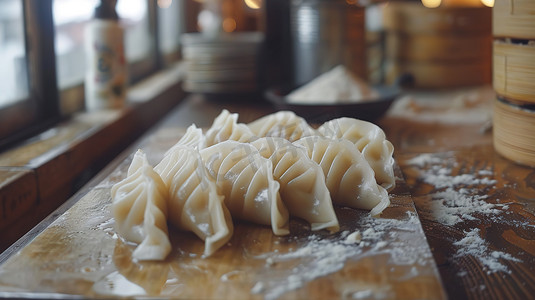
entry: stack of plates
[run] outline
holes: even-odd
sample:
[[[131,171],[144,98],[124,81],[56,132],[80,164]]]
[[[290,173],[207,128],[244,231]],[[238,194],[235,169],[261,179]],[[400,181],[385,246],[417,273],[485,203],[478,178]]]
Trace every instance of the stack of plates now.
[[[189,92],[212,94],[237,94],[258,92],[259,88],[259,57],[263,36],[260,32],[232,33],[210,36],[199,33],[184,34],[182,38],[183,46],[183,54],[187,67],[187,73],[183,88]]]

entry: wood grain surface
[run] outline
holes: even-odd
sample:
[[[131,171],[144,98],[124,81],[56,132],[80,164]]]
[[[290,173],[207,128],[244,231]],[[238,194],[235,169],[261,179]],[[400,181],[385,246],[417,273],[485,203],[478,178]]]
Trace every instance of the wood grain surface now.
[[[381,124],[394,144],[398,161],[408,184],[446,290],[450,299],[532,299],[535,292],[535,169],[517,164],[497,154],[492,145],[492,132],[482,115],[488,114],[490,118],[494,96],[479,92],[480,99],[469,103],[452,95],[449,99],[431,93],[416,103],[418,114],[413,118],[393,117],[382,119]],[[444,179],[463,178],[489,179],[475,184],[469,180],[454,186],[454,191],[463,191],[464,195],[456,194],[458,198],[480,199],[498,210],[494,213],[485,214],[482,204],[480,211],[462,217],[459,222],[452,224],[440,220],[441,206],[434,206],[445,188],[430,183],[429,177],[445,174]],[[485,243],[482,247],[483,255],[461,254],[468,247],[456,244],[474,230]],[[505,266],[505,271],[494,271],[485,264],[487,258]],[[492,259],[493,251],[509,254],[513,259]],[[419,158],[427,158],[426,163],[419,165],[414,163]],[[433,107],[441,103],[442,111]],[[449,100],[451,105],[442,105]],[[471,110],[476,114],[467,114]],[[465,96],[474,93],[466,92]],[[433,122],[432,116],[437,116]]]
[[[496,153],[492,146],[492,131],[488,128],[495,94],[476,90],[428,92],[422,98],[412,92],[395,104],[387,116],[378,121],[395,147],[395,157],[400,166],[413,199],[448,299],[532,299],[535,291],[535,169],[515,164]],[[89,198],[107,201],[105,189],[120,178],[122,171],[112,172],[121,161],[118,171],[127,167],[123,156],[107,170],[105,176],[96,179],[86,190],[70,202],[79,202],[53,226],[46,222],[42,228],[49,228],[31,244],[15,255],[17,247],[0,256],[0,262],[11,259],[0,268],[4,291],[21,292],[31,290],[35,296],[37,291],[44,292],[43,286],[27,285],[21,289],[19,281],[31,279],[41,285],[54,285],[54,279],[42,270],[67,269],[72,275],[55,280],[74,284],[55,284],[62,288],[45,292],[75,293],[72,286],[78,291],[92,289],[97,277],[124,284],[140,283],[136,276],[159,274],[158,268],[191,277],[189,283],[207,286],[211,282],[205,271],[209,260],[199,260],[196,256],[177,262],[178,252],[172,259],[175,263],[151,266],[135,264],[128,258],[133,247],[113,238],[112,224],[106,222],[106,218],[91,218],[87,239],[98,233],[98,242],[70,243],[76,240],[76,230],[86,224],[84,220],[68,218],[75,212],[87,212],[88,205],[97,215],[104,216],[103,205],[89,205]],[[137,145],[145,149],[151,145],[171,146],[183,132],[176,129],[186,127],[193,122],[202,127],[210,126],[213,119],[223,107],[240,114],[240,122],[249,122],[274,110],[262,102],[223,102],[194,95],[185,101],[149,135]],[[268,230],[254,225],[246,225],[257,239],[245,241],[244,224],[236,224],[242,237],[234,237],[233,243],[242,243],[242,256],[232,257],[228,251],[237,245],[227,246],[212,259],[227,257],[231,262],[218,266],[214,272],[248,292],[260,281],[260,273],[228,272],[230,263],[238,265],[244,253],[243,249],[276,255],[275,250],[286,251],[308,233],[299,223],[293,222],[295,240],[285,237],[277,243]],[[467,176],[481,180],[485,178],[490,182],[474,184],[458,184],[453,191],[463,191],[465,197],[474,197],[494,207],[497,211],[491,214],[476,211],[461,217],[456,223],[444,224],[438,218],[440,211],[433,208],[434,196],[447,189],[430,183],[429,179],[440,174],[453,178]],[[339,296],[338,284],[344,276],[364,278],[389,278],[389,272],[375,265],[372,269],[369,260],[357,260],[346,265],[342,271],[319,280],[301,290],[290,292],[284,297],[306,298],[302,291],[322,295],[322,291],[329,290],[332,296]],[[429,286],[441,290],[434,279],[416,276],[418,283],[398,286],[409,298],[432,299],[434,294],[427,294]],[[173,244],[186,253],[200,253],[201,242],[191,235],[173,232]],[[458,244],[470,234],[475,232],[483,244],[479,248],[488,256],[463,253],[467,246]],[[366,299],[378,291],[378,284],[372,292],[353,289],[362,286],[360,279],[350,281],[353,292],[342,296]],[[99,250],[91,259],[76,259],[74,264],[66,255],[85,248]],[[25,268],[30,268],[36,276],[14,277],[9,285],[4,281]],[[266,266],[267,258],[263,257],[251,265],[271,271],[284,266],[283,262],[272,269]],[[486,265],[483,258],[493,258],[493,253],[500,254],[492,260],[505,267],[499,271]],[[177,280],[163,283],[174,285],[186,295],[191,295]],[[179,246],[179,237],[192,242],[187,246]],[[158,290],[152,286],[142,290],[154,293]],[[153,151],[152,163],[161,153]],[[154,282],[163,282],[165,278],[156,276]],[[396,191],[393,195],[397,198],[406,193]],[[420,164],[414,162],[424,157],[429,158]],[[65,260],[52,260],[58,256],[66,256]],[[397,278],[403,270],[396,267]],[[67,250],[63,245],[63,241],[69,241]],[[415,289],[424,293],[415,296]],[[44,250],[45,245],[55,251]],[[203,296],[210,292],[202,290]],[[37,268],[35,261],[41,261]]]
[[[2,202],[0,224],[0,251],[3,251],[31,229],[68,199],[110,161],[133,142],[146,130],[153,125],[177,103],[183,93],[174,75],[170,77],[159,73],[153,77],[131,88],[129,92],[129,106],[124,109],[75,114],[68,120],[0,154],[0,198]],[[20,172],[25,171],[24,176],[12,176],[11,172]],[[8,180],[4,178],[6,174],[10,176]]]
[[[107,170],[72,201],[76,203],[52,223],[43,225],[43,232],[21,250],[7,259],[0,269],[0,297],[45,297],[55,294],[64,297],[102,297],[153,296],[179,298],[242,299],[292,299],[369,298],[446,299],[439,276],[407,186],[397,167],[397,187],[391,194],[392,205],[378,218],[371,218],[366,211],[343,208],[336,209],[341,225],[341,231],[335,235],[324,232],[310,232],[308,226],[298,220],[291,220],[291,235],[284,237],[273,236],[270,228],[236,221],[234,236],[229,243],[209,258],[202,258],[204,243],[192,234],[170,230],[173,250],[165,262],[138,262],[131,258],[134,245],[125,242],[115,234],[109,206],[111,202],[109,191],[112,184],[123,178],[132,157],[121,158],[116,168]],[[153,165],[160,160],[163,154],[183,133],[186,128],[176,125],[187,121],[181,118],[185,107],[180,107],[161,124],[127,153],[131,155],[137,146],[149,154],[149,160]],[[215,104],[194,98],[186,105],[193,108],[208,104],[213,110],[203,110],[207,115],[220,113]],[[267,111],[258,108],[242,109],[243,119],[255,119]],[[355,244],[346,242],[346,235],[359,230],[363,235],[363,243]],[[198,119],[199,126],[206,126],[211,120]],[[190,118],[195,115],[194,109],[187,114]]]

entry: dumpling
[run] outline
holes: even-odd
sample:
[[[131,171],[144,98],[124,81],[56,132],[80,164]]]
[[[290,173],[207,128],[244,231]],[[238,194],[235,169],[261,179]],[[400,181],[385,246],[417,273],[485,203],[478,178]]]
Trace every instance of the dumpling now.
[[[197,149],[181,146],[177,144],[167,153],[163,159],[155,168],[169,189],[168,216],[169,221],[178,228],[194,232],[200,238],[205,242],[204,256],[209,256],[231,239],[233,231],[233,226],[230,214],[223,202],[225,197],[218,194],[216,183],[208,173]]]
[[[319,136],[313,136],[300,139],[293,143],[304,147],[307,151],[307,155],[314,161],[320,165],[326,178],[326,184],[331,194],[332,200],[339,205],[362,209],[371,210],[371,215],[376,215],[382,212],[390,203],[389,197],[387,192],[382,186],[378,185],[375,179],[373,170],[360,152],[355,147],[352,143],[346,140],[332,140],[328,138]]]
[[[375,173],[375,177],[378,183],[388,190],[395,188],[394,163],[393,153],[394,148],[390,141],[387,140],[384,132],[380,127],[372,123],[366,121],[350,118],[339,118],[327,122],[318,128],[318,132],[323,136],[334,139],[346,139],[355,144],[369,163]]]
[[[280,111],[263,117],[248,124],[248,126],[255,135],[259,137],[278,137],[283,138],[292,142],[306,136],[318,135],[313,128],[311,128],[305,120],[294,113],[290,111]]]
[[[197,149],[201,149],[205,148],[206,144],[206,139],[202,131],[203,130],[199,128],[198,129],[194,123],[187,128],[186,132],[182,137],[176,144],[175,146],[184,146],[193,148]]]
[[[228,110],[224,109],[214,121],[210,129],[206,133],[206,147],[211,146],[223,141],[230,140],[242,142],[248,142],[255,137],[251,131],[247,125],[237,122],[238,118],[238,114],[234,113],[231,114]]]
[[[320,166],[309,158],[304,149],[296,146],[284,139],[273,137],[263,137],[251,143],[259,152],[264,157],[270,159],[273,165],[273,176],[280,184],[280,192],[283,202],[288,208],[289,214],[305,220],[311,224],[311,229],[316,230],[327,229],[331,231],[339,231],[339,226],[338,221],[332,205],[331,197],[325,183],[325,178]]]
[[[117,232],[128,241],[140,243],[133,253],[133,257],[140,260],[164,260],[171,250],[171,246],[168,235],[167,220],[167,207],[168,191],[164,182],[148,163],[146,155],[139,149],[135,155],[127,173],[127,177],[113,186],[111,190],[112,202],[111,207]]]
[[[285,235],[289,233],[288,211],[281,200],[279,192],[280,186],[278,182],[273,179],[273,170],[272,163],[260,155],[256,148],[249,144],[232,141],[225,141],[200,151],[201,156],[209,172],[216,180],[219,190],[225,197],[225,203],[231,213],[232,217],[264,225],[271,225],[273,232],[277,235]]]

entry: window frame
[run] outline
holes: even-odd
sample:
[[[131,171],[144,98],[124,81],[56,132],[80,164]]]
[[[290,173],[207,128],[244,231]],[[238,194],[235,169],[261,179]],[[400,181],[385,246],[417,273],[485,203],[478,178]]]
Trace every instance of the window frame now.
[[[32,1],[28,0],[20,0],[22,4],[22,17],[24,32],[25,56],[28,85],[28,97],[0,109],[0,150],[14,143],[46,129],[58,121],[60,117],[57,99],[56,72],[54,46],[54,29],[53,25],[51,0]]]
[[[148,20],[149,32],[152,36],[150,43],[151,55],[141,60],[129,63],[128,63],[127,69],[128,67],[129,83],[134,84],[138,82],[142,79],[153,74],[158,70],[161,69],[161,65],[159,55],[158,33],[157,8],[157,1],[153,0],[146,0],[147,4]]]
[[[157,8],[156,11],[157,16],[156,21],[156,29],[158,32],[157,41],[159,54],[159,63],[162,68],[165,68],[182,59],[182,43],[179,43],[177,48],[170,52],[166,52],[162,49],[160,31],[160,14],[161,8]],[[189,4],[191,1],[180,0],[177,8],[178,10],[177,12],[183,23],[182,26],[182,32],[178,32],[180,35],[186,33],[188,30],[188,15],[197,15],[199,12],[195,12]]]
[[[53,125],[75,113],[83,110],[85,106],[84,96],[84,83],[76,84],[63,88],[59,87],[56,61],[55,44],[55,27],[53,15],[53,0],[18,0],[22,2],[25,56],[28,84],[28,97],[0,108],[0,151],[10,147],[26,138],[46,130]],[[173,63],[180,59],[181,48],[169,58],[160,50],[158,24],[158,6],[156,0],[145,0],[148,8],[148,21],[151,49],[150,55],[140,60],[128,64],[129,83],[134,84]],[[190,13],[196,11],[191,9],[193,0],[173,0],[181,2],[177,9],[183,10],[179,13],[184,17],[181,21],[186,25],[182,27],[187,31],[191,30],[192,19]],[[177,29],[177,34],[182,34]],[[198,7],[194,3],[192,7]]]

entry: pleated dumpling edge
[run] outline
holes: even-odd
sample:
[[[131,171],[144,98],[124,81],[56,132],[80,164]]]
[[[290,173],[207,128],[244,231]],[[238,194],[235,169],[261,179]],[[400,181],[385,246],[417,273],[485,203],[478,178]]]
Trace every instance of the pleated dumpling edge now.
[[[218,193],[215,180],[209,175],[197,149],[177,144],[169,150],[165,156],[155,169],[162,177],[169,190],[169,221],[179,229],[191,231],[205,242],[204,256],[210,256],[229,241],[233,233],[233,225],[231,215],[224,203],[224,197]]]
[[[171,245],[169,240],[167,224],[167,207],[168,191],[162,179],[149,164],[144,152],[138,150],[135,154],[125,179],[115,184],[111,189],[112,202],[111,207],[115,222],[116,231],[125,239],[139,244],[133,252],[133,257],[140,260],[164,260],[171,251]]]

